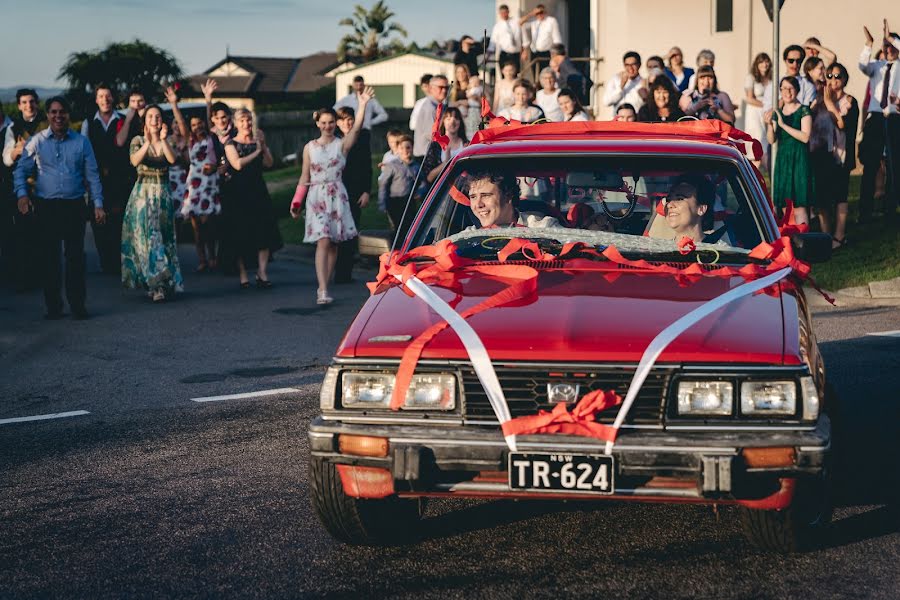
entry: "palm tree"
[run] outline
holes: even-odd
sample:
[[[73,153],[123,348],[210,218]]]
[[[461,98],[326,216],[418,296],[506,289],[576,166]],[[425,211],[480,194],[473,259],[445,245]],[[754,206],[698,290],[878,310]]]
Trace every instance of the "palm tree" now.
[[[398,38],[388,41],[392,33],[397,33],[404,38],[408,35],[406,29],[395,22],[389,22],[396,15],[385,4],[384,0],[378,0],[369,10],[360,5],[356,5],[352,17],[342,19],[338,25],[353,27],[353,33],[347,34],[341,39],[337,51],[339,60],[344,60],[347,55],[357,56],[367,62],[385,55],[392,44],[399,42]]]

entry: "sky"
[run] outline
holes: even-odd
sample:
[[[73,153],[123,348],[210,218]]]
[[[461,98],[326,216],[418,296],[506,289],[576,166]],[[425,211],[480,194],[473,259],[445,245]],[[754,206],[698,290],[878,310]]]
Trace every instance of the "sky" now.
[[[111,42],[137,38],[168,51],[179,60],[186,75],[200,73],[224,57],[227,45],[232,55],[244,55],[297,57],[320,51],[334,51],[340,39],[350,28],[337,26],[339,20],[352,14],[354,3],[370,7],[376,0],[159,0],[33,0],[14,3],[3,11],[4,32],[0,39],[0,87],[28,85],[65,87],[55,78],[70,52],[98,49]],[[419,0],[386,0],[388,7],[396,13],[395,21],[406,28],[409,34],[407,40],[425,44],[434,39],[460,38],[463,33],[479,38],[485,28],[491,30],[495,17],[493,0],[454,0],[445,4]],[[13,27],[20,17],[38,28],[40,35],[36,37],[34,27]]]

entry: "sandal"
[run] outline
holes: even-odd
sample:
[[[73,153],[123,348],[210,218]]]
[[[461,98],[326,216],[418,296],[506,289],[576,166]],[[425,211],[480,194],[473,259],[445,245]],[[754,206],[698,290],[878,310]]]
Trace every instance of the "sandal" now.
[[[270,289],[273,287],[273,283],[269,280],[260,278],[257,274],[256,279],[256,287],[260,289]]]
[[[166,296],[164,290],[156,290],[152,295],[152,301],[155,303],[160,303],[166,300]]]
[[[838,250],[844,247],[849,243],[846,237],[841,239],[832,237],[832,251]]]
[[[205,262],[201,262],[195,270],[195,273],[202,273],[206,271],[209,267],[207,263]]]
[[[250,282],[248,281],[241,281],[240,284],[240,289],[245,290],[250,288]]]
[[[329,304],[333,302],[333,298],[329,296],[327,290],[317,290],[317,304],[322,305]]]

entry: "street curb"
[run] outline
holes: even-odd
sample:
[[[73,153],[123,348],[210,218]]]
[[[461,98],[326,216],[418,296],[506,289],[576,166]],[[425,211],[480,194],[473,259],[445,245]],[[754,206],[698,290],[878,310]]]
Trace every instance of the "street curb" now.
[[[862,286],[850,287],[839,290],[834,294],[849,298],[864,300],[895,300],[900,301],[900,277],[881,281],[874,281]]]

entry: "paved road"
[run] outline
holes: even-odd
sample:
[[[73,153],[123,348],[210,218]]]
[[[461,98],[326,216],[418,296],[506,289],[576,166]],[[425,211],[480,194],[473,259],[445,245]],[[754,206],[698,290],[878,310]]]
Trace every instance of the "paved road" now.
[[[187,275],[187,294],[174,303],[156,307],[137,295],[121,293],[116,282],[96,273],[89,277],[90,322],[43,322],[40,295],[0,295],[0,419],[81,410],[90,414],[62,419],[0,424],[0,598],[57,597],[85,598],[234,596],[247,597],[568,597],[865,597],[896,598],[900,593],[900,534],[878,491],[888,462],[883,457],[900,381],[900,338],[866,335],[877,331],[900,330],[900,310],[892,308],[821,309],[816,311],[817,331],[834,383],[847,402],[851,447],[829,547],[806,555],[784,557],[761,554],[744,542],[732,510],[660,505],[446,501],[429,504],[426,540],[414,546],[383,549],[350,548],[333,542],[318,524],[308,501],[306,426],[316,411],[317,387],[334,346],[367,293],[361,285],[334,288],[339,302],[325,310],[315,308],[312,266],[303,262],[279,261],[272,266],[273,291],[238,290],[236,282],[216,275]],[[289,387],[296,393],[202,403],[191,399]],[[187,273],[193,265],[187,246],[182,250]]]

